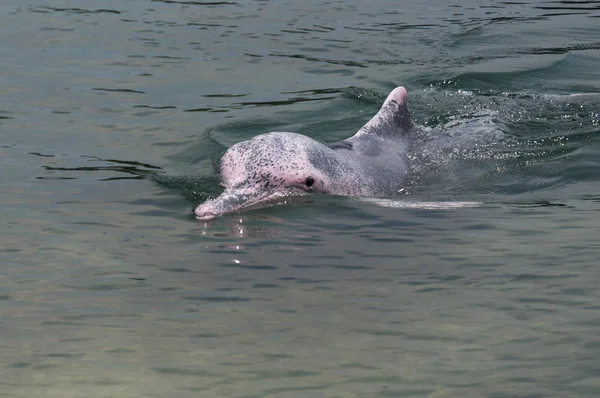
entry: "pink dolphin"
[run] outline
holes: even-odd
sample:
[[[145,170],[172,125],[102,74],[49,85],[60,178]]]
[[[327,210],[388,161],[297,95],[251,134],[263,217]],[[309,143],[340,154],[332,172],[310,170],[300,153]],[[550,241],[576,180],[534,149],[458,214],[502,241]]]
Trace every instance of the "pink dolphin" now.
[[[222,194],[197,206],[194,211],[197,219],[208,220],[224,214],[264,206],[286,197],[314,193],[368,197],[392,196],[402,189],[409,172],[408,159],[412,139],[420,128],[413,123],[407,105],[407,90],[403,87],[398,87],[389,94],[378,113],[352,137],[329,145],[300,134],[288,132],[270,132],[233,145],[222,157],[219,168],[221,182],[225,189]]]

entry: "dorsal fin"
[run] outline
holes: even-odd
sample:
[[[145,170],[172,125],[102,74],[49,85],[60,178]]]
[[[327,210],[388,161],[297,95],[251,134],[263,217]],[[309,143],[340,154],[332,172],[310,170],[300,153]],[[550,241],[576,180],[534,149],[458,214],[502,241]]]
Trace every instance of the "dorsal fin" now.
[[[397,135],[407,135],[413,127],[413,124],[407,104],[407,90],[403,87],[397,87],[387,97],[378,113],[355,134],[355,137],[371,135],[377,135],[381,137]]]

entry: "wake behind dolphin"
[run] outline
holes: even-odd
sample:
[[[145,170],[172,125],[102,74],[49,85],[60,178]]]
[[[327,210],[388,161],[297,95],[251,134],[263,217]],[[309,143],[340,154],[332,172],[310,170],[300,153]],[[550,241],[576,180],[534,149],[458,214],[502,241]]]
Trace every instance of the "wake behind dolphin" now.
[[[378,113],[353,136],[347,139],[327,145],[300,134],[288,132],[273,132],[260,135],[232,146],[222,157],[219,168],[221,184],[226,188],[221,195],[198,206],[194,211],[197,219],[208,220],[224,214],[263,206],[275,199],[312,193],[367,197],[392,196],[401,191],[409,174],[409,155],[414,141],[422,130],[412,122],[407,104],[407,93],[405,87],[397,87],[387,97]]]

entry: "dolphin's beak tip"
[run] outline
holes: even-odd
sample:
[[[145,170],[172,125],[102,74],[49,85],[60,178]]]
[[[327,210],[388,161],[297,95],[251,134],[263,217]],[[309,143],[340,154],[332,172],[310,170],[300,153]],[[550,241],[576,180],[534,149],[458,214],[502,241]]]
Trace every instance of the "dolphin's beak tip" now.
[[[195,208],[193,212],[195,217],[197,220],[206,221],[210,220],[218,216],[216,213],[202,209],[203,205],[200,205]]]

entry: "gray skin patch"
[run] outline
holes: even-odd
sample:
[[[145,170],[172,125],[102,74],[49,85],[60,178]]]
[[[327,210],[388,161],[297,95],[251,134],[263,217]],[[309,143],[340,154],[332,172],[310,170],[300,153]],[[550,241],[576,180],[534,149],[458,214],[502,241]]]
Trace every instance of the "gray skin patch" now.
[[[250,208],[260,207],[289,196],[317,193],[352,196],[377,197],[394,195],[401,189],[408,174],[408,152],[411,147],[411,139],[418,127],[413,124],[407,106],[407,95],[404,87],[398,87],[390,93],[378,113],[353,136],[345,140],[327,145],[300,134],[288,132],[270,132],[234,145],[222,157],[219,168],[221,182],[225,189],[221,195],[198,206],[194,212],[199,220],[208,220],[220,215]]]
[[[335,143],[329,144],[327,145],[332,149],[343,149],[352,150],[353,148],[352,144],[350,142],[344,141],[340,141]]]

